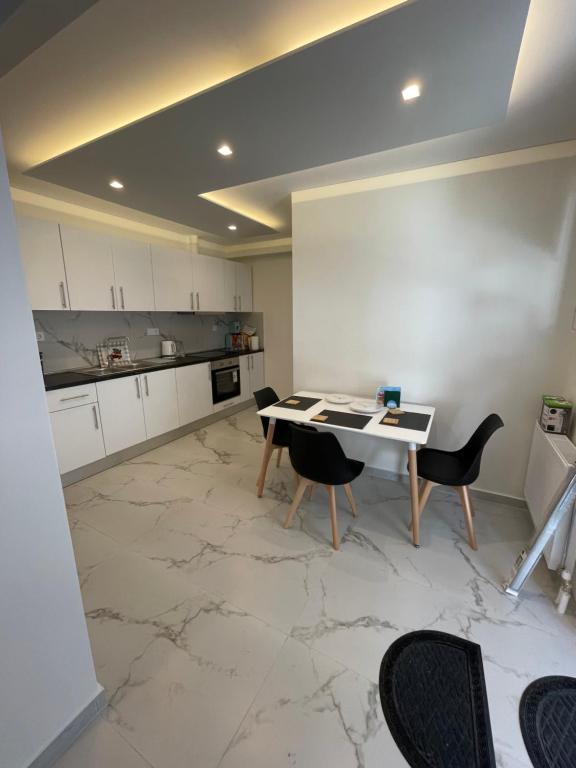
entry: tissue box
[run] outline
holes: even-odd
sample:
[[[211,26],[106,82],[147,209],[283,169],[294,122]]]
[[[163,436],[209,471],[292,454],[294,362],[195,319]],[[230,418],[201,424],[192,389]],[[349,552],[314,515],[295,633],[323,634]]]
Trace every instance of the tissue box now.
[[[569,430],[573,404],[561,396],[554,396],[544,395],[540,417],[540,425],[544,431],[557,434],[567,434]]]

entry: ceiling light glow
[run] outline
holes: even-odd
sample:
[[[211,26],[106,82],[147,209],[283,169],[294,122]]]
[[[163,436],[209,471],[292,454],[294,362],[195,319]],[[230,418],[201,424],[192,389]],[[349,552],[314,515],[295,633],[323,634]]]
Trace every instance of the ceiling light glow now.
[[[224,156],[229,156],[233,154],[233,151],[231,147],[227,144],[221,144],[223,145],[219,146],[217,150],[220,155]]]
[[[229,224],[228,227],[228,229],[232,231],[236,231],[237,229],[237,225],[233,224]]]
[[[124,188],[124,184],[120,181],[117,179],[113,179],[109,182],[109,186],[115,189],[122,189]]]
[[[410,101],[416,99],[420,96],[421,90],[419,83],[410,83],[402,89],[402,97],[404,101]]]

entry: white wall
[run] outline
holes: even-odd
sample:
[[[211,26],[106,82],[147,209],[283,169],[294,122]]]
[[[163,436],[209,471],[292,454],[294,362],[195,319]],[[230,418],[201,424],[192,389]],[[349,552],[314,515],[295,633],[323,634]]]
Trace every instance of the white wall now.
[[[241,262],[251,264],[253,273],[254,311],[262,314],[265,355],[265,372],[266,384],[274,388],[280,397],[285,397],[292,393],[292,372],[293,362],[292,339],[292,259],[290,253],[285,253],[248,258],[244,258]]]
[[[295,387],[371,395],[381,382],[402,386],[404,400],[436,405],[437,415],[429,445],[453,449],[461,445],[483,417],[493,410],[501,414],[506,424],[487,450],[478,487],[520,498],[534,420],[539,411],[541,393],[561,391],[567,384],[568,348],[574,349],[571,327],[576,295],[576,280],[567,274],[569,258],[575,259],[574,217],[576,160],[553,161],[340,196],[320,196],[293,204],[294,375]],[[378,452],[373,444],[362,454],[359,441],[346,441],[349,450],[367,459],[370,465],[404,472],[405,458],[391,445]]]
[[[0,765],[12,768],[26,767],[100,692],[94,672],[63,498],[52,440],[31,311],[28,306],[24,277],[20,261],[3,151],[0,143],[0,343],[2,350],[0,391]]]

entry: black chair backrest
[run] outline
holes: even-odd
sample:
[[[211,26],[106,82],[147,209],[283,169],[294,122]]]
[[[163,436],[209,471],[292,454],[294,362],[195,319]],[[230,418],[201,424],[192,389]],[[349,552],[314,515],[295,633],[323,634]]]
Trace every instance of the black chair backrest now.
[[[279,398],[273,388],[269,387],[266,387],[253,393],[258,409],[261,410],[280,401]],[[268,428],[269,420],[267,417],[260,417],[262,424],[264,437],[266,437]]]
[[[478,475],[483,451],[489,439],[496,431],[504,426],[504,422],[499,415],[493,413],[484,419],[463,448],[458,451],[463,464],[468,467],[462,484],[467,485],[474,481]]]
[[[348,473],[348,461],[334,433],[314,431],[302,426],[291,424],[291,437],[289,453],[292,465],[299,476],[326,485],[336,485],[344,483]]]

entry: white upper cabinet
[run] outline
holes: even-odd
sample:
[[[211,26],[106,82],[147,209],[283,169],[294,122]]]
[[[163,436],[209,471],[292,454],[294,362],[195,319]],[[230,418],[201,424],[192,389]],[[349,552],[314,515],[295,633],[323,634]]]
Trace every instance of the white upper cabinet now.
[[[111,241],[115,278],[117,305],[117,309],[129,311],[147,311],[155,309],[153,277],[150,245],[138,242],[116,238]]]
[[[250,265],[236,262],[236,307],[237,311],[249,312],[253,310],[252,270]]]
[[[252,287],[252,270],[250,265],[245,264],[234,261],[227,261],[225,265],[226,281],[226,288],[228,299],[227,311],[251,312],[253,308]]]
[[[224,273],[226,297],[226,311],[236,311],[238,308],[238,304],[236,280],[236,263],[230,260],[224,260]]]
[[[209,256],[197,255],[193,257],[193,281],[195,310],[200,311],[206,311],[225,312],[232,308],[226,285],[225,260]]]
[[[74,310],[114,310],[119,306],[116,291],[113,258],[110,237],[104,234],[61,225],[60,227],[70,299],[70,308]]]
[[[186,250],[137,242],[115,236],[19,215],[18,220],[21,253],[27,279],[31,309],[91,311],[154,311],[249,312],[253,310],[251,266],[230,260],[197,254],[194,249]]]
[[[192,254],[187,251],[152,245],[151,249],[156,311],[191,311],[195,308],[192,303],[193,297],[192,262]]]
[[[38,310],[56,310],[69,308],[68,290],[58,223],[18,215],[17,220],[19,235],[20,250],[27,281],[28,294],[31,307]]]

